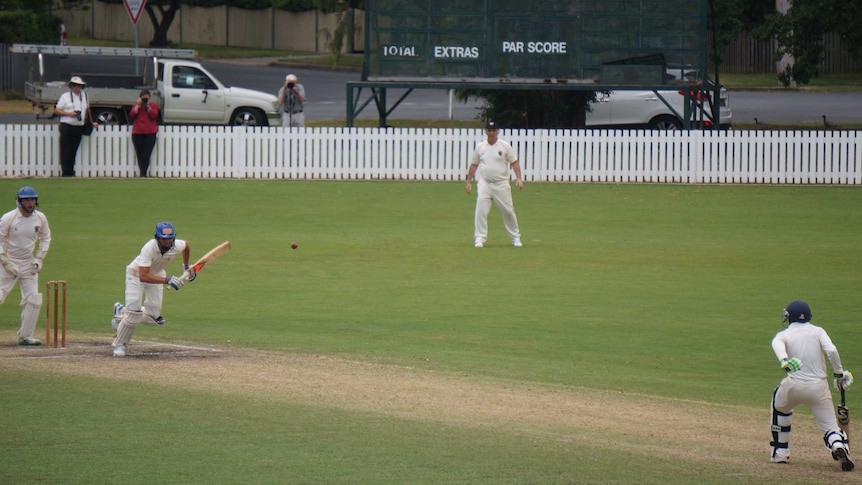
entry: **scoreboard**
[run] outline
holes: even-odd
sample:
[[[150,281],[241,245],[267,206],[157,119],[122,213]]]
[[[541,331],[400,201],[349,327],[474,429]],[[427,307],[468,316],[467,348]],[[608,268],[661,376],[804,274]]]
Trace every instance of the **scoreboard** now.
[[[513,83],[518,84],[660,85],[665,83],[665,70],[670,66],[683,67],[696,78],[706,73],[707,31],[707,0],[366,0],[364,81]]]

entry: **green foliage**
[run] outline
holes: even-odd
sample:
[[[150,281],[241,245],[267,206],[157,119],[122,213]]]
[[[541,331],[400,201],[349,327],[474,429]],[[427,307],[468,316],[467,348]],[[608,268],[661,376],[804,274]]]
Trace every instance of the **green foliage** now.
[[[274,0],[273,4],[278,9],[291,12],[302,12],[314,10],[315,6],[315,0]]]
[[[485,120],[492,119],[498,122],[501,126],[509,128],[568,128],[583,127],[585,122],[585,114],[590,102],[596,100],[596,92],[575,90],[570,91],[534,90],[487,90],[472,89],[455,91],[457,99],[464,101],[474,98],[486,101],[479,111],[477,118]]]
[[[324,35],[326,47],[332,58],[334,64],[338,64],[344,49],[347,38],[350,34],[350,30],[348,22],[349,18],[345,10],[339,14],[333,33],[326,28],[320,29],[320,34]],[[339,5],[345,2],[338,1]]]
[[[743,27],[743,18],[742,14],[744,7],[748,2],[744,0],[709,0],[710,12],[708,26],[715,48],[709,54],[711,61],[721,63],[722,60],[720,56],[727,46],[737,38],[739,33]]]
[[[14,11],[0,11],[0,43],[24,43],[55,44],[59,42],[61,20],[53,16],[25,10],[16,10]]]
[[[795,83],[805,85],[820,74],[819,67],[825,52],[824,35],[831,32],[838,32],[847,43],[850,52],[862,57],[862,35],[858,26],[858,20],[862,14],[862,1],[849,2],[837,0],[794,0],[792,7],[786,14],[776,13],[769,15],[761,26],[755,31],[759,38],[775,38],[779,46],[775,59],[788,55],[794,57],[794,62],[779,74],[779,80],[786,86]]]
[[[50,13],[54,3],[52,0],[0,0],[0,12],[5,11],[10,12],[18,10],[22,10],[45,13]]]

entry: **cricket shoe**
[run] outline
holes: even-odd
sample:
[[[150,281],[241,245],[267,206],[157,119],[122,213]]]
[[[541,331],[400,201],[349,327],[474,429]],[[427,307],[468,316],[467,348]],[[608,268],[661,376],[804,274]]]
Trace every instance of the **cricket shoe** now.
[[[512,243],[514,247],[523,247],[523,245],[520,239],[521,238],[517,238],[513,240]]]
[[[120,323],[122,319],[122,314],[124,310],[124,306],[119,302],[115,302],[113,310],[114,312],[111,323],[113,330],[117,330]]]
[[[852,471],[855,466],[850,457],[847,448],[839,447],[832,451],[833,460],[834,459],[841,462],[841,466],[843,471]]]
[[[483,248],[484,246],[484,241],[480,239],[476,239],[474,245],[474,247],[479,248]]]
[[[158,325],[162,326],[166,324],[166,320],[161,316],[160,316],[155,319],[155,320]]]
[[[126,355],[126,347],[122,345],[118,346],[113,349],[113,356],[116,357],[125,357]]]
[[[25,338],[19,338],[18,341],[18,345],[25,346],[38,346],[42,345],[42,342],[38,339],[32,337],[29,337]]]
[[[787,449],[775,449],[771,457],[771,460],[773,463],[786,464],[789,462],[790,455],[790,451]]]

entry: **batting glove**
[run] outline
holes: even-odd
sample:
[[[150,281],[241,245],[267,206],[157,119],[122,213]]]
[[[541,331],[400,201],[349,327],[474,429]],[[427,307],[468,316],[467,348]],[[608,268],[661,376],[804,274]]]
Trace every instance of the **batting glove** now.
[[[798,359],[794,357],[790,359],[782,359],[781,364],[781,368],[787,372],[787,373],[799,371],[802,366],[802,362]]]
[[[33,274],[37,274],[41,271],[43,263],[43,260],[40,258],[34,258],[33,263]]]
[[[844,371],[843,373],[835,373],[833,374],[835,378],[833,382],[834,387],[838,390],[846,389],[850,387],[854,380],[852,373],[848,371]]]
[[[195,280],[197,275],[193,267],[192,267],[188,265],[184,265],[184,273],[182,277],[182,279],[184,279],[190,282],[191,282]]]
[[[167,277],[165,283],[175,290],[179,290],[184,284],[183,280],[175,276],[172,276],[168,278]]]

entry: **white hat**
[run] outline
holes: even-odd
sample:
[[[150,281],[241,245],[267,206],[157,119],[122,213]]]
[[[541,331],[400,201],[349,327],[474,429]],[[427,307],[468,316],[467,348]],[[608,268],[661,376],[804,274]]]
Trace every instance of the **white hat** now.
[[[73,76],[70,80],[68,84],[70,88],[73,84],[84,86],[87,84],[78,76]]]

